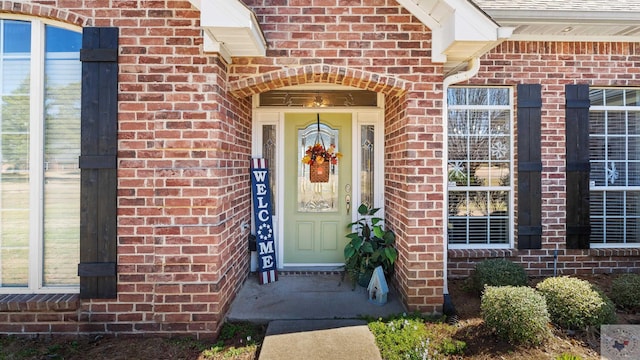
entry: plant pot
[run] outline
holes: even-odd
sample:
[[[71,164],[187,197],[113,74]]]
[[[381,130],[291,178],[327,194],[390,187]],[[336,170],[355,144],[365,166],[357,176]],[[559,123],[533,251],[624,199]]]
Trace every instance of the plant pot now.
[[[310,172],[309,174],[311,183],[325,183],[329,181],[330,164],[327,160],[321,164],[316,163],[310,164]]]
[[[373,270],[369,269],[367,271],[361,272],[358,273],[357,284],[361,286],[366,288],[368,286],[372,276],[373,272]]]

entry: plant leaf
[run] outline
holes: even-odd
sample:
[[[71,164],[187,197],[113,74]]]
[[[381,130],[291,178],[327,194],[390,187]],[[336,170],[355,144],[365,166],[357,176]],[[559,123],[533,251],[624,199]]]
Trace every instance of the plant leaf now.
[[[351,244],[349,244],[345,247],[344,252],[345,259],[348,259],[352,257],[356,252],[355,248],[352,246],[348,246]]]
[[[368,253],[373,253],[373,247],[371,243],[369,242],[363,242],[361,248],[359,249],[363,252]]]
[[[397,258],[398,256],[396,249],[392,247],[387,247],[384,249],[385,255],[391,264],[393,264]]]
[[[371,260],[372,262],[376,262],[380,259],[382,254],[381,254],[380,250],[376,250],[371,256]]]
[[[395,241],[395,234],[391,231],[387,231],[382,238],[384,239],[385,245],[392,245]]]
[[[352,232],[354,233],[350,233],[346,235],[347,238],[354,239],[358,238],[359,240],[360,236],[357,232]]]
[[[366,225],[366,223],[364,219],[360,219],[360,220],[353,222],[347,225],[347,228],[356,227],[362,227]]]
[[[374,234],[377,238],[384,239],[385,233],[383,229],[379,226],[374,226],[373,230]]]

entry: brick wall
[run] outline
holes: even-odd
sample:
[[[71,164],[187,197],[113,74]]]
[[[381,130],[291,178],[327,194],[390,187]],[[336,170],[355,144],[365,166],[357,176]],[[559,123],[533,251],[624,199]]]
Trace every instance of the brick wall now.
[[[588,84],[595,87],[614,86],[640,86],[640,43],[520,42],[508,41],[483,56],[479,73],[467,84],[488,85],[514,85],[520,83],[534,83],[542,85],[542,130],[541,134],[542,156],[542,209],[543,229],[541,250],[480,251],[450,250],[450,276],[455,277],[467,276],[478,261],[493,257],[505,257],[522,264],[532,276],[553,276],[554,260],[554,251],[558,246],[557,273],[565,275],[616,272],[640,272],[640,249],[611,249],[567,250],[565,246],[565,202],[566,198],[565,179],[565,125],[564,120],[565,84]]]
[[[216,56],[205,56],[202,52],[198,13],[185,0],[166,3],[138,2],[115,3],[134,16],[122,17],[112,13],[112,24],[121,28],[120,86],[119,209],[119,301],[106,303],[106,313],[116,313],[115,324],[107,324],[107,330],[136,333],[140,331],[182,333],[211,337],[218,330],[225,312],[247,273],[246,233],[241,232],[241,224],[250,220],[249,159],[251,145],[250,103],[248,99],[239,100],[226,94],[227,66]],[[105,311],[103,301],[84,304],[83,310],[90,313]],[[133,318],[129,311],[140,315]],[[128,125],[132,131],[122,131]],[[158,8],[143,9],[145,5]]]
[[[255,12],[268,44],[267,57],[238,59],[231,65],[232,91],[241,97],[285,86],[312,83],[325,83],[345,85],[379,92],[386,95],[385,112],[385,185],[386,191],[385,214],[388,226],[396,232],[400,256],[396,268],[395,281],[404,300],[411,310],[434,311],[442,304],[442,210],[443,206],[442,185],[442,149],[441,100],[442,66],[430,63],[431,32],[393,0],[294,0],[283,1],[261,0],[245,0],[246,4]]]
[[[214,55],[203,54],[198,12],[186,1],[60,1],[0,2],[2,11],[50,18],[80,26],[115,26],[120,28],[119,68],[118,237],[118,297],[114,300],[79,300],[74,296],[63,310],[55,306],[56,300],[41,296],[12,300],[12,306],[0,307],[0,332],[24,334],[35,333],[60,333],[75,334],[95,332],[126,334],[158,333],[185,334],[200,337],[214,336],[222,323],[223,317],[248,270],[247,233],[241,230],[241,224],[250,222],[249,160],[251,145],[250,99],[233,97],[227,93],[228,65]]]
[[[2,11],[53,18],[81,26],[116,26],[120,28],[118,211],[118,296],[116,300],[71,301],[63,310],[20,303],[15,307],[0,307],[0,331],[11,333],[62,333],[111,332],[121,334],[163,333],[214,336],[223,317],[248,270],[247,234],[241,231],[241,223],[250,221],[249,159],[251,144],[251,95],[291,85],[318,83],[346,85],[385,94],[385,211],[389,227],[396,231],[400,255],[394,280],[409,309],[431,312],[442,305],[443,183],[442,66],[430,63],[431,32],[393,0],[313,0],[245,0],[256,14],[268,44],[267,57],[235,59],[229,66],[216,56],[202,54],[198,12],[186,1],[80,1],[46,0],[26,3],[1,1]],[[490,252],[450,251],[452,276],[464,276],[478,259],[502,255],[527,264],[531,274],[548,274],[556,243],[560,245],[563,272],[586,271],[593,265],[639,268],[637,251],[564,251],[564,148],[563,97],[564,83],[587,82],[597,85],[638,85],[638,51],[629,44],[567,44],[506,42],[483,58],[480,74],[469,83],[511,85],[521,82],[543,83],[543,180],[544,246],[543,250]]]

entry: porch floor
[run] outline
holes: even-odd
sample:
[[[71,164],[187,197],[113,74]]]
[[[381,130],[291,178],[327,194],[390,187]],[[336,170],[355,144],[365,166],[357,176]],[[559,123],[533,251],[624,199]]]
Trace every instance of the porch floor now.
[[[227,321],[247,321],[259,323],[267,323],[273,320],[308,320],[331,319],[355,319],[367,316],[377,318],[402,313],[406,311],[395,289],[389,284],[390,291],[387,297],[387,303],[383,305],[377,305],[369,302],[366,288],[358,286],[354,288],[348,276],[343,277],[341,273],[319,273],[281,272],[278,276],[278,281],[260,286],[256,273],[251,273],[243,285],[232,304],[227,316]]]

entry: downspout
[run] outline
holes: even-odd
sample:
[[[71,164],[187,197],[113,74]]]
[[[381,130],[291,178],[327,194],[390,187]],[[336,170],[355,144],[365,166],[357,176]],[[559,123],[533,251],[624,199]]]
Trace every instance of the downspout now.
[[[461,82],[466,81],[478,74],[480,66],[480,61],[478,57],[472,57],[468,65],[468,70],[451,75],[447,77],[443,80],[443,106],[442,117],[445,129],[447,128],[448,110],[447,97],[448,87]],[[446,316],[451,318],[455,323],[456,315],[456,311],[449,294],[448,287],[448,224],[445,224],[443,234],[444,234],[443,259],[443,312]],[[443,144],[443,149],[445,153],[443,156],[443,169],[445,169],[444,184],[445,193],[444,200],[443,218],[448,220],[448,183],[447,160],[448,138],[445,133]]]

